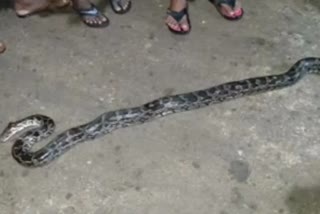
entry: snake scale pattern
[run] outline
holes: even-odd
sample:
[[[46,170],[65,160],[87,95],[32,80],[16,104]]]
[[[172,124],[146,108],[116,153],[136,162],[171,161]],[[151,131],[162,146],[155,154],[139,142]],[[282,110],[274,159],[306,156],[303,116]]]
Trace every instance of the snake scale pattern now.
[[[149,121],[175,113],[193,110],[241,97],[261,93],[294,85],[307,74],[320,74],[320,58],[312,57],[308,57],[298,61],[286,72],[282,74],[257,77],[225,83],[202,90],[181,94],[166,96],[136,107],[117,110],[103,113],[92,121],[69,129],[61,133],[37,151],[31,150],[34,144],[43,140],[53,134],[55,127],[54,121],[49,117],[42,115],[32,115],[18,121],[9,123],[0,136],[0,142],[13,141],[12,152],[13,158],[20,164],[26,167],[41,167],[51,162],[56,159],[79,143],[95,139],[103,136],[117,129],[145,123]]]

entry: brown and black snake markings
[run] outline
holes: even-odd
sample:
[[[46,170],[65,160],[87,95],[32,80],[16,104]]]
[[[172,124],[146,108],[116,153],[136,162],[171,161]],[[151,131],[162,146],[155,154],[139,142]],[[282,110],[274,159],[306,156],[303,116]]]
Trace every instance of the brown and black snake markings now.
[[[36,151],[32,151],[32,146],[36,143],[48,137],[54,132],[55,126],[54,121],[49,117],[42,115],[33,115],[9,124],[5,129],[0,136],[1,142],[14,141],[12,152],[13,157],[17,162],[26,167],[41,167],[51,162],[66,152],[79,143],[95,139],[103,136],[117,129],[127,127],[133,125],[142,124],[157,118],[163,117],[170,114],[198,109],[203,107],[246,96],[283,88],[293,85],[303,78],[306,74],[320,74],[320,58],[310,57],[299,60],[287,72],[282,74],[257,77],[236,81],[226,83],[202,90],[181,94],[163,97],[137,107],[117,110],[104,113],[88,123],[74,127],[63,132],[57,136],[43,147]]]

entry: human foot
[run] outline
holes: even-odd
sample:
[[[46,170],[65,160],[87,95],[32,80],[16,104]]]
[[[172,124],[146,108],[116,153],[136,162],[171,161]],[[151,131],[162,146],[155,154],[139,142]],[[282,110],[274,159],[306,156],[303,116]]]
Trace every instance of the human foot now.
[[[166,21],[165,21],[170,31],[171,31],[178,34],[185,34],[190,32],[191,27],[188,10],[186,0],[171,0],[171,3],[169,8],[167,12],[167,16]]]
[[[71,5],[71,0],[48,0],[52,3],[50,3],[51,7],[57,8],[61,8]]]
[[[0,54],[4,53],[6,49],[6,47],[4,43],[0,41]]]
[[[103,27],[107,27],[109,24],[109,19],[97,9],[95,5],[91,3],[86,0],[74,0],[74,8],[79,14],[83,22],[90,27],[100,28]]]
[[[55,7],[63,7],[69,4],[69,0],[54,0],[56,1],[50,0],[36,0],[38,1],[30,0],[15,0],[14,6],[16,14],[20,17],[25,17],[41,11],[49,9]]]
[[[131,0],[110,0],[111,7],[114,12],[118,14],[123,14],[127,12],[131,9],[131,4],[132,4]]]
[[[237,0],[210,0],[216,7],[220,14],[225,18],[229,20],[237,20],[243,17],[244,11],[239,1]]]

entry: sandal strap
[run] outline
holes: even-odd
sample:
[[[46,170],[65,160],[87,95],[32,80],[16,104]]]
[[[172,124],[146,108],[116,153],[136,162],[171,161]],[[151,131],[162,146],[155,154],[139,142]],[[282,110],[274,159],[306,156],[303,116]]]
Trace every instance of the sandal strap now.
[[[171,16],[172,17],[178,22],[180,22],[183,17],[187,14],[186,8],[184,8],[184,9],[178,12],[177,11],[173,11],[169,9],[167,11],[167,15]]]
[[[213,0],[216,5],[220,6],[222,4],[226,4],[233,8],[234,8],[236,4],[236,0]]]
[[[94,6],[96,5],[91,4],[91,8],[87,9],[83,9],[79,10],[78,8],[78,11],[80,15],[91,16],[96,16],[100,13],[96,7]]]

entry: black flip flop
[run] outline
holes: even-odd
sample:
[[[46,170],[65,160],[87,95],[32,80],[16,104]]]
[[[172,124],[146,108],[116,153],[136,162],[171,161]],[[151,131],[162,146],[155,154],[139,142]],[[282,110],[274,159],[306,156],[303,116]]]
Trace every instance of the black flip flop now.
[[[236,17],[233,17],[227,16],[221,12],[221,8],[222,6],[220,5],[225,4],[226,4],[230,6],[233,10],[234,6],[235,8],[236,0],[209,0],[216,8],[217,10],[225,19],[233,21],[238,20],[239,20],[243,17],[244,13],[244,11],[242,7],[241,10],[241,15]]]
[[[131,8],[132,7],[132,3],[131,0],[129,2],[126,8],[125,9],[121,3],[121,0],[109,0],[110,2],[111,7],[114,12],[118,14],[124,14],[128,12]],[[120,7],[120,11],[119,9]]]
[[[74,9],[80,16],[83,22],[90,27],[99,28],[107,27],[109,24],[109,19],[103,14],[98,10],[94,4],[91,4],[91,7],[88,9]],[[85,20],[84,16],[92,16],[97,17],[102,16],[106,18],[106,21],[102,22],[101,24],[97,23],[92,23],[92,24],[86,21]]]
[[[185,15],[186,15],[188,26],[189,24],[189,30],[187,31],[182,31],[184,30],[178,31],[177,31],[173,29],[167,24],[168,28],[172,33],[182,35],[188,34],[191,30],[191,23],[188,11],[188,9],[187,7],[182,10],[178,12],[170,10],[169,8],[167,11],[167,15],[170,16],[179,24],[179,23]]]

